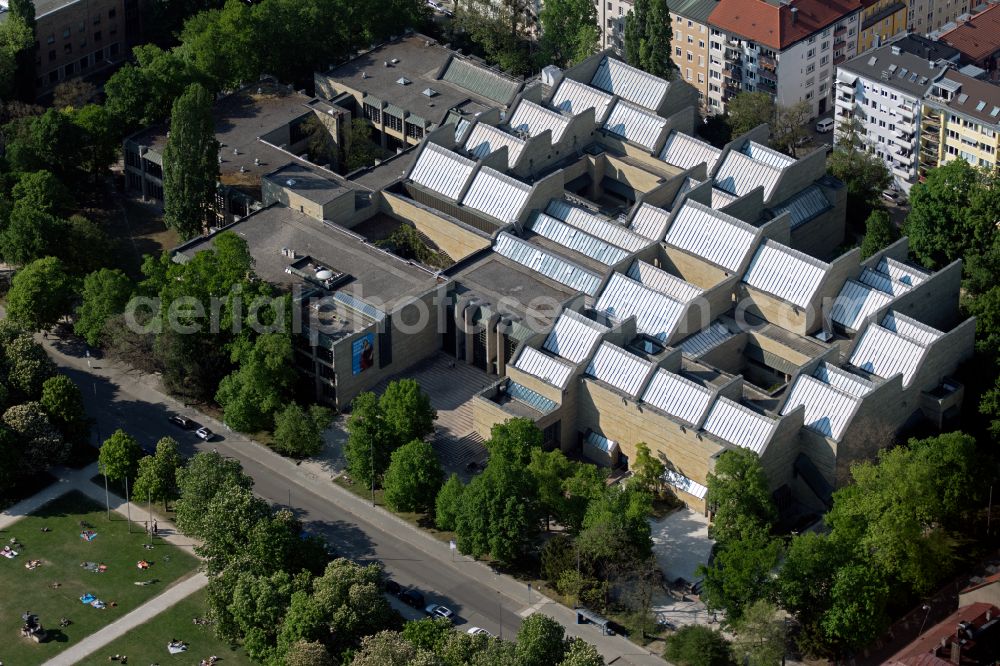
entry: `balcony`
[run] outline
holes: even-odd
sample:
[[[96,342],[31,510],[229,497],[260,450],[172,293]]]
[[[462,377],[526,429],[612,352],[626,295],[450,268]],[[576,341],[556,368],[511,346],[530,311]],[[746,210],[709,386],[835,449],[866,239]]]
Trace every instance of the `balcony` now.
[[[903,118],[897,118],[895,125],[897,130],[902,132],[911,134],[915,132],[915,126],[912,120],[907,120]]]
[[[841,55],[835,56],[833,59],[833,65],[838,65],[842,63],[846,60],[846,56],[842,54]]]
[[[915,110],[913,106],[909,104],[901,104],[898,108],[898,112],[902,117],[907,118],[912,121],[915,116]]]
[[[764,55],[758,55],[758,63],[761,68],[772,72],[776,70],[777,65],[776,61],[772,58]]]
[[[847,27],[844,25],[840,25],[842,26],[837,27],[834,32],[834,36],[837,37],[844,35],[847,33]]]
[[[759,78],[758,81],[758,88],[764,91],[772,93],[776,91],[776,82],[765,78]]]
[[[901,168],[894,166],[892,169],[892,174],[904,180],[908,181],[913,177],[913,173],[912,169],[907,169]]]

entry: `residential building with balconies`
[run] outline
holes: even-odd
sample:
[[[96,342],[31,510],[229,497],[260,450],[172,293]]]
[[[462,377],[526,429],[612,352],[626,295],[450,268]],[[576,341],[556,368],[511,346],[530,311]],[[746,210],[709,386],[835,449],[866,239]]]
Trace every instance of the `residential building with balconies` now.
[[[991,3],[988,7],[971,16],[959,18],[956,24],[950,24],[943,26],[939,34],[935,33],[931,37],[960,51],[962,65],[972,65],[986,71],[987,77],[994,81],[1000,80],[1000,4]]]
[[[857,52],[862,53],[872,48],[878,47],[893,37],[907,30],[907,6],[905,0],[862,0],[861,25],[858,35]]]
[[[759,0],[720,0],[709,17],[710,31],[708,109],[715,114],[724,111],[726,102],[740,92],[767,92],[780,104],[788,107],[803,100],[810,105],[813,117],[829,113],[833,105],[833,78],[837,63],[853,57],[857,49],[862,4],[859,0],[793,0],[786,2]]]
[[[932,62],[908,51],[896,41],[860,55],[838,67],[836,85],[836,135],[841,135],[850,129],[852,121],[867,147],[884,162],[898,188],[907,191],[917,178],[918,154],[920,146],[921,106],[924,97],[934,84],[949,68],[944,62]]]
[[[991,169],[998,166],[997,154],[1000,149],[1000,87],[952,70],[935,82],[923,101],[924,126],[921,135],[919,170],[922,178],[927,170],[957,159],[964,159],[972,165]]]

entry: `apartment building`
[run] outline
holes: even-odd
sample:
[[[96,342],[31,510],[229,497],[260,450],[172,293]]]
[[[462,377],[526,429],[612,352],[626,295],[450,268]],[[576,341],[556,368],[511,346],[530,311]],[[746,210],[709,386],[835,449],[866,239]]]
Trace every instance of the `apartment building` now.
[[[935,82],[923,101],[923,122],[919,160],[920,177],[924,176],[927,170],[956,159],[964,159],[972,165],[987,168],[997,168],[1000,148],[1000,86],[950,70]]]
[[[858,35],[857,53],[863,53],[869,49],[878,46],[907,29],[907,4],[902,0],[861,0],[862,7],[860,20],[861,26]]]
[[[833,81],[836,65],[856,55],[861,24],[861,2],[857,0],[792,0],[785,2],[762,0],[720,0],[710,15],[709,108],[712,112],[722,112],[728,99],[742,91],[770,93],[778,104],[789,106],[800,101],[809,103],[813,116],[822,116],[833,109]]]
[[[909,36],[850,59],[838,67],[836,81],[836,131],[838,135],[843,133],[849,121],[856,121],[858,129],[869,149],[883,161],[891,172],[895,186],[908,192],[911,185],[916,182],[920,139],[922,100],[935,83],[948,70],[947,63],[931,61],[908,51]]]
[[[939,41],[957,49],[961,54],[961,64],[975,66],[985,71],[988,78],[995,81],[1000,77],[1000,4],[991,4],[981,11],[968,17],[960,17],[956,24],[950,24],[943,26],[940,32],[930,35]]]
[[[976,4],[975,0],[909,0],[909,6],[907,14],[907,30],[914,33],[924,35],[941,29],[947,24],[955,21],[963,15],[968,13],[972,7]]]
[[[128,56],[129,48],[140,32],[139,0],[37,0],[35,4],[36,16],[35,42],[36,94],[42,96],[50,93],[57,84],[63,81],[91,75],[119,64]],[[0,2],[0,21],[4,20],[7,13]]]

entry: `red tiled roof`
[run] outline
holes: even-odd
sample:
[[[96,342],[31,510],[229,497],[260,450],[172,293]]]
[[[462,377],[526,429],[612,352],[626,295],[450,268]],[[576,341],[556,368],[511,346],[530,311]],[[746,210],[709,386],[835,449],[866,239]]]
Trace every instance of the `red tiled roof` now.
[[[752,40],[776,50],[784,49],[818,31],[822,30],[839,19],[861,8],[861,0],[794,0],[788,5],[778,6],[762,0],[721,0],[708,19],[710,24],[726,31]],[[799,11],[793,13],[793,7]]]
[[[986,577],[980,582],[969,586],[961,590],[959,593],[964,594],[981,588],[1000,581],[1000,572],[999,572]]]
[[[971,17],[964,23],[940,36],[938,40],[948,44],[957,49],[973,61],[979,61],[988,57],[1000,49],[1000,5],[992,5],[985,10]]]
[[[970,622],[975,626],[982,626],[986,621],[986,613],[991,613],[993,617],[1000,616],[1000,609],[988,603],[980,602],[960,608],[944,620],[928,630],[886,661],[883,666],[901,664],[907,666],[932,666],[943,663],[951,663],[936,657],[936,651],[941,645],[942,640],[954,636],[958,623],[965,621]]]

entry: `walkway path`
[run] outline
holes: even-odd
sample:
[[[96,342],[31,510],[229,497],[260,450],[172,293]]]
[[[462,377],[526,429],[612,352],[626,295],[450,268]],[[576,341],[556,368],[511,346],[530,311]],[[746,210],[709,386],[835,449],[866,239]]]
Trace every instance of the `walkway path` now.
[[[199,572],[176,583],[159,595],[72,646],[46,662],[44,666],[54,666],[74,664],[154,617],[207,585],[208,580],[204,573]],[[136,522],[149,515],[147,509],[130,502],[128,506],[122,498],[95,485],[91,480],[97,473],[97,462],[82,469],[53,468],[52,472],[59,479],[35,495],[12,506],[0,514],[0,529],[6,529],[19,520],[33,513],[45,504],[71,491],[78,491],[102,504],[108,500],[112,509],[123,516],[133,513]],[[153,515],[158,524],[158,537],[178,548],[196,556],[193,549],[199,545],[198,541],[182,534],[167,520],[154,510]]]

